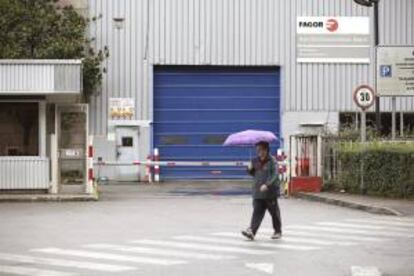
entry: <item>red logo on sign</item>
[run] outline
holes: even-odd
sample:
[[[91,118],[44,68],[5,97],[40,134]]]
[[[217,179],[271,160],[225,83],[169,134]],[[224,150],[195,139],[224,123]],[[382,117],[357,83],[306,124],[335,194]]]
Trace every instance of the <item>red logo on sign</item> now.
[[[338,28],[338,24],[337,20],[333,19],[328,19],[326,23],[326,27],[328,31],[333,32],[335,32]]]

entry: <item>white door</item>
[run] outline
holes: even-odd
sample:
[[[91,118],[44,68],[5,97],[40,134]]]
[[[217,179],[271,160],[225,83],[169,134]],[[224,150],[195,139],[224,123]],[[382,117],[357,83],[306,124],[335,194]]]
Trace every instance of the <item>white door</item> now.
[[[117,161],[121,163],[126,163],[131,165],[125,165],[117,166],[117,181],[138,181],[139,177],[139,169],[138,165],[132,165],[134,161],[138,160],[139,156],[138,149],[138,127],[116,127],[116,149]]]

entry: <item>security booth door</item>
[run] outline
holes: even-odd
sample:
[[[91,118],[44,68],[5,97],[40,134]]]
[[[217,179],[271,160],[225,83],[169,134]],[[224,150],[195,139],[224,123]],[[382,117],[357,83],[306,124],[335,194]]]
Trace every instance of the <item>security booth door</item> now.
[[[87,174],[86,163],[88,128],[88,109],[86,104],[77,104],[73,105],[63,105],[57,106],[57,119],[58,141],[59,161],[58,159],[59,192],[64,193],[82,193],[86,192]]]
[[[132,165],[134,161],[138,160],[139,156],[138,149],[138,127],[122,126],[118,126],[116,129],[116,151],[117,161],[123,165],[117,167],[117,181],[139,181],[139,169],[137,165]]]

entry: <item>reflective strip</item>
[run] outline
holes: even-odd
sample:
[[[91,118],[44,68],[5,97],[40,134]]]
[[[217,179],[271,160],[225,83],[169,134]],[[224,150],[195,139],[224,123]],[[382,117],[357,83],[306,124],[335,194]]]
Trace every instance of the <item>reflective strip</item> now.
[[[40,249],[31,249],[33,251],[51,254],[71,256],[84,257],[88,258],[103,259],[117,261],[126,261],[136,263],[143,263],[163,265],[174,265],[186,263],[186,262],[178,260],[161,259],[144,257],[139,257],[106,253],[95,252],[91,251],[79,250],[74,250],[54,248],[44,248]]]
[[[73,273],[63,272],[52,270],[47,270],[34,268],[24,267],[10,266],[4,265],[0,265],[0,274],[4,274],[27,275],[34,276],[32,275],[45,276],[70,276],[77,275]]]
[[[411,235],[409,235],[399,232],[398,233],[389,231],[384,232],[372,231],[364,230],[350,229],[346,229],[342,227],[341,228],[318,226],[293,225],[292,226],[288,226],[285,228],[292,229],[303,229],[308,230],[323,231],[341,233],[361,234],[375,236],[399,237],[411,237]]]
[[[302,243],[306,244],[325,245],[335,245],[346,246],[355,245],[358,243],[346,241],[331,241],[314,239],[293,237],[290,235],[284,235],[281,240],[284,242]],[[240,234],[236,233],[228,232],[225,232],[221,233],[215,233],[212,235],[227,237],[240,238]]]
[[[22,255],[10,254],[0,253],[0,259],[3,260],[17,262],[21,262],[35,264],[48,265],[66,267],[86,269],[104,271],[117,272],[122,271],[133,270],[137,268],[128,266],[118,265],[114,265],[92,262],[75,261],[66,259],[44,258]]]
[[[411,221],[393,220],[386,220],[368,219],[347,219],[346,221],[363,223],[366,224],[375,224],[386,225],[395,226],[410,227],[414,227],[414,223],[409,222]]]
[[[203,250],[221,252],[229,252],[245,254],[256,255],[262,255],[275,253],[272,251],[262,250],[250,249],[239,247],[222,246],[208,245],[200,243],[195,243],[177,242],[169,241],[147,240],[138,240],[136,241],[131,241],[134,243],[152,245],[156,245],[161,246],[183,248],[198,250]]]
[[[261,243],[257,242],[253,244],[242,240],[225,239],[209,238],[205,237],[185,236],[177,236],[179,237],[174,237],[174,239],[195,241],[212,243],[227,244],[241,246],[253,246],[258,248],[262,247],[263,248],[288,249],[293,250],[310,250],[321,249],[318,247],[309,246],[303,245],[295,245],[279,243]]]
[[[408,229],[398,228],[386,226],[382,226],[366,225],[362,223],[354,224],[350,223],[346,223],[326,222],[321,222],[316,224],[319,224],[317,225],[332,226],[336,226],[348,228],[367,229],[378,230],[382,230],[389,231],[387,230],[396,231],[408,232],[412,233],[412,229]]]
[[[162,248],[155,248],[131,246],[121,246],[109,244],[92,244],[83,246],[88,248],[103,249],[108,249],[118,251],[134,253],[147,254],[152,255],[171,256],[195,259],[221,260],[224,259],[234,259],[234,256],[214,254],[210,254],[191,252],[185,252],[177,250],[173,250]]]
[[[358,241],[367,241],[378,242],[387,241],[387,239],[373,237],[369,237],[357,235],[351,235],[347,233],[343,235],[339,235],[327,233],[323,233],[313,232],[305,231],[307,232],[292,230],[287,230],[282,233],[284,233],[284,237],[287,236],[295,236],[314,237],[318,237],[323,236],[324,239],[337,239],[347,241],[345,240]],[[259,231],[264,232],[273,233],[273,229],[262,229]]]

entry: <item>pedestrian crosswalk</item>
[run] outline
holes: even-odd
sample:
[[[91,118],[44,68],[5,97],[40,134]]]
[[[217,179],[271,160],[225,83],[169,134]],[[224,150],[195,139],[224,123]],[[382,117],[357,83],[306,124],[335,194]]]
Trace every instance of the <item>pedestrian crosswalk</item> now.
[[[54,276],[89,275],[94,272],[98,275],[112,275],[116,273],[121,275],[125,272],[131,272],[153,266],[170,267],[185,265],[189,263],[206,261],[213,262],[226,262],[238,259],[243,259],[247,256],[270,256],[285,251],[310,251],[315,252],[335,247],[350,247],[373,243],[384,243],[403,238],[414,239],[414,220],[410,218],[396,218],[377,216],[367,218],[349,219],[334,221],[320,221],[308,224],[293,224],[284,226],[283,239],[270,241],[269,237],[273,230],[264,228],[260,229],[256,241],[247,241],[243,239],[238,231],[219,231],[206,234],[194,235],[182,234],[165,239],[147,238],[120,241],[115,243],[92,243],[70,248],[51,247],[31,249],[23,253],[14,253],[0,252],[0,275],[31,275]]]

